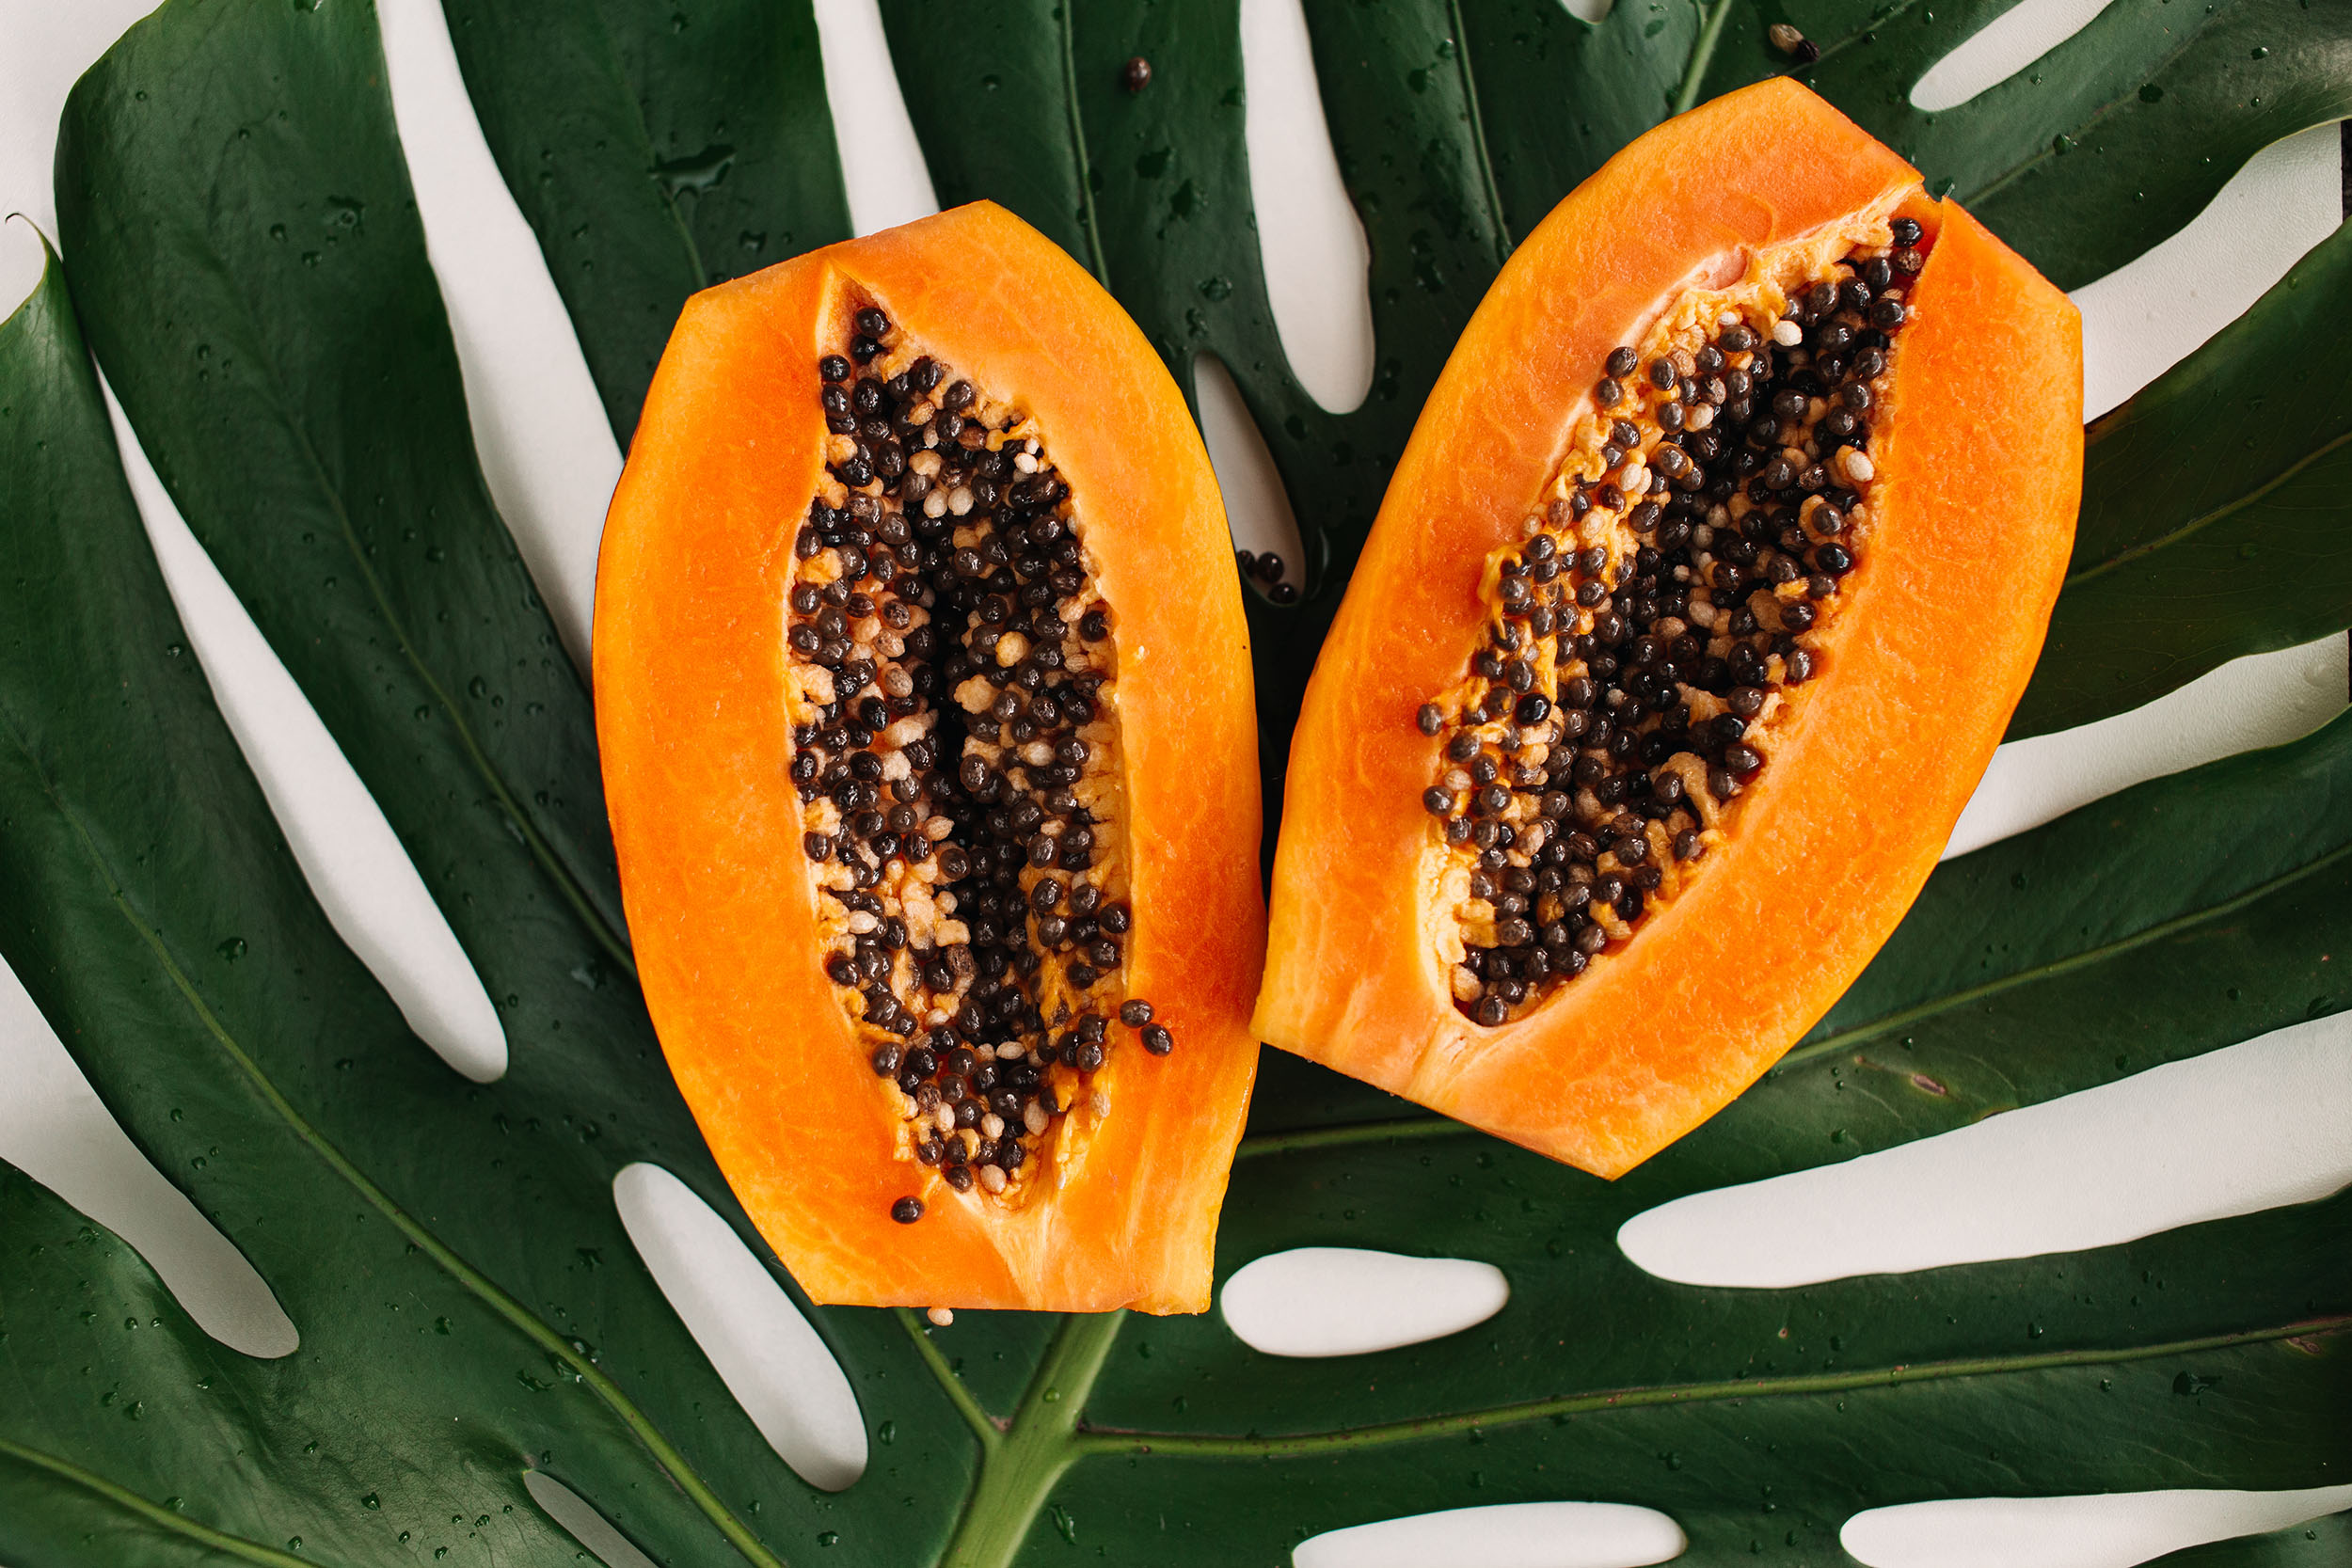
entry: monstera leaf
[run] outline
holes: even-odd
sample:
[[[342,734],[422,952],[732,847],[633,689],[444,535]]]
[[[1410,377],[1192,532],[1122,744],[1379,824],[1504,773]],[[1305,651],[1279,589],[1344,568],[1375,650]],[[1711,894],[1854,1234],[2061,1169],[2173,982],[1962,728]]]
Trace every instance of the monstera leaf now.
[[[640,1160],[672,1169],[757,1247],[666,1078],[630,974],[582,689],[490,502],[470,448],[456,363],[391,123],[373,16],[356,0],[171,0],[76,88],[58,155],[66,267],[0,331],[0,450],[8,578],[0,587],[0,947],[131,1135],[255,1264],[302,1332],[293,1355],[253,1362],[205,1338],[134,1255],[18,1175],[0,1176],[0,1558],[17,1568],[100,1563],[571,1561],[524,1473],[565,1481],[662,1563],[1278,1562],[1307,1533],[1421,1510],[1568,1497],[1642,1501],[1677,1517],[1695,1563],[1846,1561],[1836,1531],[1858,1508],[1949,1495],[2332,1482],[2352,1460],[2352,1196],[2201,1225],[2100,1250],[1763,1291],[1678,1286],[1628,1261],[1616,1227],[1662,1200],[1896,1147],[2344,1007],[2330,960],[2352,928],[2352,725],[2143,786],[1946,867],[1874,968],[1811,1039],[1724,1116],[1615,1185],[1597,1181],[1271,1054],[1220,1239],[1220,1272],[1282,1247],[1332,1243],[1486,1258],[1510,1279],[1509,1306],[1469,1334],[1359,1359],[1270,1358],[1203,1320],[968,1314],[943,1331],[885,1311],[807,1309],[856,1389],[873,1459],[847,1491],[819,1492],[778,1462],[659,1293],[613,1213],[612,1177]],[[1673,108],[1772,70],[1756,8],[1628,2],[1592,26],[1542,0],[1307,7],[1334,139],[1371,241],[1379,365],[1364,408],[1332,415],[1300,392],[1280,357],[1251,227],[1234,5],[883,3],[897,69],[943,198],[1003,199],[1105,277],[1184,378],[1203,352],[1232,369],[1284,471],[1310,543],[1310,602],[1256,609],[1270,753],[1419,398],[1510,241],[1601,158]],[[500,163],[540,237],[617,429],[625,436],[675,302],[699,282],[837,235],[845,225],[806,8],[744,1],[450,3],[453,37]],[[1788,9],[1824,53],[1811,78],[2068,283],[2123,261],[2195,212],[2247,150],[2348,106],[2352,25],[2328,7],[2123,0],[2027,73],[1944,116],[1911,111],[1907,84],[2001,8],[1840,4]],[[2055,723],[2158,693],[2213,659],[2335,625],[2309,578],[2344,503],[2319,483],[2342,415],[2324,396],[2342,241],[2102,433],[2079,576],[2112,559],[2037,695]],[[194,665],[131,506],[80,333],[85,330],[158,471],[415,858],[505,1021],[512,1069],[490,1085],[442,1068],[322,920]],[[2196,1562],[2320,1563],[2344,1549],[2344,1519],[2184,1555]],[[2243,545],[2223,631],[2166,588]],[[2309,482],[2250,494],[2222,470],[2250,437]],[[2296,420],[2263,422],[2252,397],[2309,385]]]

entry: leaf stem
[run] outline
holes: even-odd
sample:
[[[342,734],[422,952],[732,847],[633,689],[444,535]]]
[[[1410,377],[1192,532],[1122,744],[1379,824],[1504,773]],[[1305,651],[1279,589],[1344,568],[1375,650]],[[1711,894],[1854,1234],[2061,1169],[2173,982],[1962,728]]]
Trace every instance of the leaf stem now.
[[[1086,1453],[1277,1458],[1306,1456],[1493,1429],[1582,1413],[1782,1396],[1867,1390],[1970,1377],[2124,1363],[2201,1353],[2352,1328],[2352,1316],[2338,1316],[2265,1328],[2122,1349],[2102,1348],[1869,1369],[1849,1372],[1650,1386],[1564,1396],[1465,1413],[1343,1430],[1264,1437],[1136,1433],[1089,1432],[1077,1440]]]
[[[1920,1021],[2029,983],[2054,978],[2169,938],[2201,924],[2226,918],[2282,890],[2331,867],[2352,856],[2352,843],[2347,843],[2284,875],[2269,879],[2220,903],[2197,909],[2104,944],[1932,999],[1836,1033],[1788,1053],[1775,1066],[1774,1072],[1845,1050],[1912,1025]]]
[[[1055,10],[1058,27],[1067,124],[1073,148],[1080,203],[1079,218],[1086,234],[1091,273],[1106,290],[1110,285],[1092,186],[1091,164],[1087,145],[1079,103],[1075,56],[1073,10],[1079,0],[1060,0]]]
[[[1375,1143],[1474,1133],[1478,1130],[1441,1115],[1406,1117],[1253,1135],[1243,1139],[1237,1148],[1237,1158],[1292,1153]]]
[[[1731,0],[1713,0],[1711,10],[1706,0],[1697,0],[1701,19],[1701,25],[1683,76],[1672,103],[1672,113],[1678,115],[1694,107],[1732,8]]]
[[[1076,1434],[1078,1419],[1123,1323],[1124,1310],[1095,1314],[1067,1314],[1023,1397],[1001,1445],[985,1449],[979,1475],[943,1560],[942,1568],[1008,1568],[1056,1483],[1089,1447]]]
[[[1448,20],[1468,119],[1470,143],[1474,152],[1485,197],[1492,215],[1498,266],[1507,261],[1515,245],[1497,182],[1484,128],[1478,89],[1470,57],[1469,42],[1459,0],[1447,0]]]
[[[0,1455],[45,1471],[85,1490],[166,1531],[196,1544],[200,1549],[271,1568],[318,1568],[316,1563],[201,1524],[152,1501],[103,1477],[47,1452],[0,1437]]]
[[[2101,561],[2069,574],[2063,586],[2070,588],[2096,578],[2145,556],[2173,545],[2257,502],[2319,461],[2352,442],[2352,432],[2343,433],[2273,473],[2265,483],[2231,500],[2189,519],[2155,538],[2132,545]]]
[[[899,1307],[894,1310],[930,1370],[982,1444],[984,1452],[993,1453],[1004,1441],[1003,1431],[993,1418],[989,1417],[911,1309]]]

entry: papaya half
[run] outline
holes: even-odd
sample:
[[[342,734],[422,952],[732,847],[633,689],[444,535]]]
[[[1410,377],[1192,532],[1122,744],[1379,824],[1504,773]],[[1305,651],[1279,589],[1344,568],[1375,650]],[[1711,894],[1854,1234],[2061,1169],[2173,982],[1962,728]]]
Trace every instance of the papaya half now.
[[[1248,638],[1221,499],[1183,398],[1139,330],[1092,277],[1034,230],[984,201],[810,254],[693,296],[660,362],[605,528],[593,636],[597,729],[628,915],[644,994],[667,1060],[734,1192],[801,1285],[818,1303],[1197,1312],[1208,1305],[1213,1235],[1255,1067],[1248,1017],[1263,949],[1259,798]]]
[[[1644,135],[1564,200],[1510,258],[1449,359],[1400,462],[1311,678],[1290,756],[1257,1028],[1261,1037],[1560,1160],[1613,1178],[1725,1105],[1815,1023],[1888,936],[1934,864],[2033,668],[2071,548],[2082,466],[2080,322],[2069,300],[1952,202],[1929,198],[1917,173],[1799,84],[1782,78],[1734,92]]]

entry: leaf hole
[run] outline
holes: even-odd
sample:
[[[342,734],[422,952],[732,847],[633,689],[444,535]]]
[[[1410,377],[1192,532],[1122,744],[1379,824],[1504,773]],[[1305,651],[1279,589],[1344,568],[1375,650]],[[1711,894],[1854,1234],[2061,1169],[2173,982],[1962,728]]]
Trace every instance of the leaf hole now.
[[[1431,1340],[1461,1332],[1495,1315],[1509,1302],[1508,1279],[1492,1263],[1454,1258],[1423,1258],[1363,1249],[1308,1246],[1261,1257],[1235,1272],[1224,1284],[1219,1303],[1227,1325],[1240,1339],[1263,1354],[1306,1358],[1362,1354]]]
[[[259,1358],[283,1357],[298,1348],[300,1334],[254,1266],[136,1147],[100,1100],[10,969],[0,963],[0,1057],[6,1060],[8,1088],[0,1098],[0,1155],[138,1253],[199,1327],[230,1349]]]
[[[1844,1549],[1868,1568],[1974,1568],[1995,1562],[2006,1568],[2126,1568],[2201,1544],[2291,1528],[2352,1506],[2352,1484],[2293,1491],[2170,1490],[2036,1497],[1982,1497],[1924,1501],[1866,1511],[1850,1517],[1839,1533]]]
[[[522,1481],[530,1496],[552,1520],[608,1568],[657,1568],[656,1564],[596,1509],[574,1491],[540,1470],[525,1470]]]
[[[2253,155],[2187,226],[2115,271],[2075,291],[2072,296],[2083,315],[2087,419],[2094,419],[2129,399],[2248,310],[2312,249],[2334,233],[2343,218],[2341,133],[2334,124],[2318,126],[2274,143]]]
[[[441,7],[433,0],[390,0],[378,8],[389,97],[426,243],[458,355],[469,421],[484,479],[576,667],[587,669],[596,565],[603,518],[622,467],[622,455],[570,320],[533,233],[505,183],[472,111]]]
[[[2325,1197],[2352,1181],[2352,1015],[2338,1014],[1834,1165],[1688,1196],[1641,1212],[1619,1228],[1618,1244],[1629,1259],[1654,1276],[1693,1286],[1779,1288],[2115,1245],[2172,1228]],[[1901,1093],[1898,1070],[1865,1062],[1854,1069],[1876,1093]],[[1964,1112],[1979,1095],[1963,1076],[1946,1089]]]
[[[2335,719],[2347,707],[2346,638],[2337,633],[2307,644],[2232,660],[2144,706],[2093,723],[2001,745],[1955,827],[1943,857],[1950,859],[2044,823],[2133,784],[2237,753],[2298,739]]]
[[[1594,1502],[1535,1502],[1457,1509],[1344,1528],[1313,1536],[1293,1549],[1293,1568],[1641,1568],[1677,1559],[1688,1544],[1682,1529],[1669,1515],[1637,1505]]]
[[[939,212],[939,202],[893,66],[878,0],[814,0],[825,85],[854,233],[862,236]]]
[[[1279,338],[1295,379],[1321,407],[1337,415],[1357,408],[1370,390],[1375,365],[1375,330],[1369,293],[1370,250],[1364,229],[1343,181],[1321,98],[1302,0],[1242,0],[1240,21],[1245,86],[1245,136],[1262,264]]]
[[[730,1224],[673,1173],[642,1161],[624,1167],[613,1180],[615,1202],[628,1237],[652,1275],[730,1391],[780,1458],[813,1487],[838,1492],[858,1481],[867,1463],[867,1441],[855,1396],[836,1359],[787,1292]]]
[[[227,724],[256,777],[299,867],[336,933],[381,983],[417,1036],[457,1072],[476,1083],[495,1082],[507,1069],[507,1043],[502,1025],[481,980],[379,806],[173,504],[108,388],[105,398],[129,484],[176,608]]]
[[[1932,115],[1958,108],[2022,71],[2091,24],[2114,0],[2020,0],[1929,68],[1915,85],[1909,97],[1913,107]]]
[[[1279,555],[1284,568],[1282,579],[1303,591],[1308,578],[1302,541],[1295,516],[1266,442],[1226,367],[1215,355],[1198,354],[1193,360],[1194,388],[1204,442],[1224,502],[1235,548],[1262,556],[1269,550]]]

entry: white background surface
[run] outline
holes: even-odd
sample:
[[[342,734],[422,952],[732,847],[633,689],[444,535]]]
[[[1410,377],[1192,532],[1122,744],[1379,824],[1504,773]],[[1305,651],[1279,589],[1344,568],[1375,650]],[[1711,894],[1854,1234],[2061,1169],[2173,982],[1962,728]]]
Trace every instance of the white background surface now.
[[[1672,1204],[1626,1227],[1635,1260],[1668,1277],[1763,1286],[2093,1244],[2336,1190],[2352,1177],[2352,1022],[2326,1020],[1978,1128],[1812,1174]],[[585,652],[596,537],[620,459],[543,262],[474,126],[436,0],[379,0],[396,111],[465,369],[471,418],[493,490],[576,655]],[[383,979],[421,1037],[469,1077],[495,1078],[507,1052],[495,1011],[385,822],[148,472],[117,413],[135,494],[212,683],[337,927]],[[207,1330],[251,1354],[286,1354],[298,1337],[256,1275],[115,1126],[11,976],[0,977],[0,1151],[137,1246]],[[1337,180],[1296,0],[1242,0],[1250,150],[1277,322],[1303,385],[1327,407],[1361,400],[1373,362],[1363,236]],[[2339,218],[2338,137],[2325,127],[2267,150],[2189,230],[2116,276],[2083,289],[2090,412],[2118,404],[2245,308]],[[864,1466],[865,1439],[847,1386],[785,1299],[707,1209],[654,1167],[631,1167],[616,1199],[662,1286],[780,1452],[818,1484],[843,1485]],[[2142,778],[2308,732],[2344,705],[2344,639],[2233,664],[2141,712],[2004,749],[1954,836],[1954,852],[1990,842]],[[2215,1493],[1942,1504],[1872,1512],[1848,1527],[1848,1548],[1885,1568],[2119,1568],[2181,1545],[2352,1506],[2352,1487],[2318,1494]],[[1232,1324],[1271,1351],[1325,1354],[1453,1330],[1499,1309],[1506,1293],[1489,1269],[1438,1270],[1363,1256],[1268,1259],[1236,1279]],[[1489,1568],[1629,1567],[1678,1547],[1673,1522],[1643,1510],[1483,1511],[1327,1535],[1298,1549],[1298,1568],[1376,1568],[1391,1562]],[[58,108],[73,78],[150,6],[146,0],[0,0],[0,210],[22,212],[55,238],[49,168]],[[1287,510],[1239,402],[1216,367],[1199,376],[1205,422],[1241,543],[1297,556]],[[1925,77],[1917,99],[1944,107],[2001,80],[2096,14],[2105,0],[2028,0]],[[920,214],[936,205],[903,111],[867,92],[847,179],[861,232]],[[873,0],[817,0],[829,81],[889,79]],[[0,233],[0,307],[13,307],[36,279],[40,247],[21,222]],[[575,1498],[548,1504],[586,1539],[597,1524]],[[1332,1324],[1321,1341],[1297,1333],[1307,1321]],[[620,1568],[626,1545],[592,1541]]]

